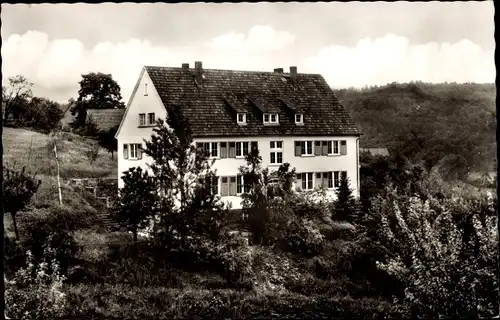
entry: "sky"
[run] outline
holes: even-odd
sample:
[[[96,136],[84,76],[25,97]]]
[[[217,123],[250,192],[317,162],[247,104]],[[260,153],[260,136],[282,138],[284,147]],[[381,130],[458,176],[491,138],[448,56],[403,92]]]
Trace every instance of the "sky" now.
[[[34,83],[33,94],[61,102],[77,97],[81,75],[90,72],[110,73],[122,88],[123,99],[127,103],[143,65],[180,67],[182,63],[189,63],[193,67],[195,61],[202,61],[204,68],[267,71],[296,65],[299,73],[321,73],[333,89],[379,85],[395,82],[423,81],[428,82],[468,82],[495,83],[496,71],[494,61],[494,6],[492,1],[472,2],[384,2],[263,3],[129,4],[1,4],[2,31],[2,85],[7,84],[7,78],[21,73]]]

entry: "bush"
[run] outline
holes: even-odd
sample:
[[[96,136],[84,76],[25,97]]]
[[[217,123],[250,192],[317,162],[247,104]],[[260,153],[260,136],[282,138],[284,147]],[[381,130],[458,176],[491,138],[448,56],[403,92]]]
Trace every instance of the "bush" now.
[[[24,221],[22,232],[24,236],[22,243],[25,248],[31,251],[35,259],[39,260],[43,257],[44,247],[46,243],[53,248],[55,248],[54,253],[60,265],[62,273],[65,273],[80,249],[73,237],[73,232],[79,228],[83,222],[74,215],[68,211],[60,210],[55,210],[51,212],[42,210],[37,210],[29,215]]]
[[[382,223],[379,233],[385,244],[391,248],[391,255],[388,260],[377,263],[380,269],[395,277],[405,285],[404,296],[395,298],[397,310],[404,315],[421,316],[471,316],[491,317],[498,309],[498,276],[497,272],[498,258],[497,246],[498,241],[497,218],[491,213],[487,215],[483,214],[468,203],[455,203],[433,199],[426,201],[416,198],[410,198],[406,201],[390,199],[381,202],[377,210],[380,214]],[[451,207],[462,214],[454,216],[450,211]],[[457,218],[462,221],[457,224]]]
[[[16,241],[10,237],[4,235],[4,271],[6,275],[10,277],[16,271],[23,266],[26,260],[25,251],[23,247]]]
[[[48,258],[56,255],[50,247],[45,247],[45,256],[49,262],[45,261],[36,265],[34,258],[28,250],[27,255],[27,266],[17,272],[12,280],[5,279],[5,311],[7,316],[19,319],[30,319],[53,318],[60,317],[66,314],[67,302],[65,294],[62,291],[62,285],[65,278],[60,275],[57,260]]]

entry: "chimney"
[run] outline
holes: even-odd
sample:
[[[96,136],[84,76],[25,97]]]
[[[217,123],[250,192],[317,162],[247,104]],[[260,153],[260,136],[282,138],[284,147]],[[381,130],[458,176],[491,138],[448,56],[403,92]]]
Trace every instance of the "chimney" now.
[[[195,64],[195,79],[198,86],[201,86],[202,84],[202,62],[200,61],[196,61]]]
[[[297,85],[297,67],[295,66],[291,66],[290,69],[290,81],[293,87],[296,87]]]
[[[274,71],[276,73],[280,73],[281,75],[284,71],[283,68],[275,68]]]
[[[183,63],[182,65],[182,69],[185,71],[189,70],[189,63]]]

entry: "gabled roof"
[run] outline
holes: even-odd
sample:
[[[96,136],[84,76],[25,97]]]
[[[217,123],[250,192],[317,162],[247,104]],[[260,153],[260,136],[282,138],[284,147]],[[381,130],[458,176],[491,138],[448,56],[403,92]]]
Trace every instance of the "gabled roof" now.
[[[96,124],[98,131],[104,132],[116,126],[120,125],[123,116],[126,109],[87,109],[87,119],[92,118],[93,122]]]
[[[274,135],[358,135],[362,133],[339,102],[332,90],[322,76],[318,74],[297,74],[297,88],[292,87],[289,80],[282,73],[207,69],[203,69],[203,83],[201,87],[197,86],[194,79],[194,69],[146,66],[145,68],[164,105],[180,105],[184,114],[189,120],[195,137],[206,136],[251,136]],[[304,113],[304,125],[297,126],[283,103],[283,98],[293,101],[295,105],[306,106],[308,111]],[[248,126],[239,126],[227,108],[227,97],[231,97],[235,109],[246,111]],[[279,125],[271,126],[262,124],[262,116],[259,109],[263,112],[277,112],[280,116]]]

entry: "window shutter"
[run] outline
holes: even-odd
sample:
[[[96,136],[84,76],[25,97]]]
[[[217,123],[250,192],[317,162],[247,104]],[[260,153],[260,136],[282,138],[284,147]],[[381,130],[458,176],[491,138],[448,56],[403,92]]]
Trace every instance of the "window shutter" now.
[[[228,156],[227,143],[225,142],[221,142],[220,145],[220,157],[223,158],[227,158]]]
[[[347,171],[341,171],[341,179],[347,179]]]
[[[324,189],[328,189],[328,172],[323,172],[322,175],[322,185]]]
[[[222,177],[221,180],[221,196],[228,196],[229,194],[229,188],[228,181],[228,177]]]
[[[315,147],[314,152],[315,156],[317,156],[321,155],[321,141],[315,141]]]
[[[129,158],[128,154],[129,156],[128,148],[128,144],[123,144],[123,157],[124,159],[128,159]]]
[[[228,195],[232,196],[236,196],[237,191],[236,188],[237,188],[236,181],[236,177],[234,176],[232,177],[230,177],[230,191],[229,189],[230,194]]]
[[[256,141],[252,141],[251,144],[251,150],[255,149],[253,148],[258,149],[258,142]]]
[[[328,142],[326,141],[322,141],[322,153],[320,154],[324,155],[328,155]]]
[[[341,140],[341,148],[340,148],[341,150],[340,151],[341,155],[346,155],[347,153],[347,145],[346,140]]]
[[[237,193],[243,193],[241,181],[241,177],[242,177],[241,175],[237,175]]]
[[[316,173],[315,180],[315,188],[321,188],[322,186],[322,174],[320,173]]]
[[[137,159],[140,160],[142,159],[142,144],[137,144]]]
[[[229,158],[235,158],[236,156],[236,143],[234,142],[230,142],[229,145]]]
[[[299,141],[295,141],[295,156],[300,156],[301,154],[301,150],[302,150],[301,146],[301,142]]]

